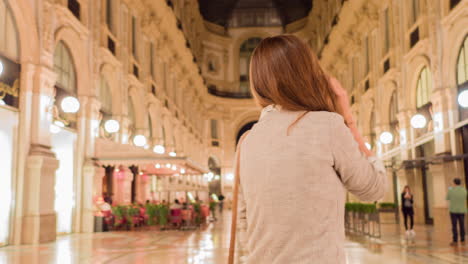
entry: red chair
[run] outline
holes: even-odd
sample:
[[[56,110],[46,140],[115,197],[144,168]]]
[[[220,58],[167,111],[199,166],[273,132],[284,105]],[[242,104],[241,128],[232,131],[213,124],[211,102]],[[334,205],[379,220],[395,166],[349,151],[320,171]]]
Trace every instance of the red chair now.
[[[182,222],[182,210],[180,209],[171,209],[170,212],[170,221],[171,225],[175,225],[177,228],[180,227],[180,226]]]

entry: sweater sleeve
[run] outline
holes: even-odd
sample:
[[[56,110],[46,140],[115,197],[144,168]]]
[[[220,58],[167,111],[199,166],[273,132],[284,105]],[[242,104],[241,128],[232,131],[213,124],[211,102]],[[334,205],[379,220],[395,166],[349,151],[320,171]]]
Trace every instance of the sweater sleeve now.
[[[331,119],[331,145],[334,162],[334,166],[335,170],[340,177],[346,189],[363,201],[375,201],[381,199],[385,194],[387,187],[387,180],[385,168],[382,162],[375,157],[370,157],[366,158],[360,151],[356,142],[349,129],[344,123],[342,117],[338,115],[334,115]]]

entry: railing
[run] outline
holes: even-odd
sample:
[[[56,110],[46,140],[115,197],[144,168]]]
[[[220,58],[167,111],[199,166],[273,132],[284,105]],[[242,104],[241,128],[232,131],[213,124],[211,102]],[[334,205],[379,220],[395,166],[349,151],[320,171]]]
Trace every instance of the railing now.
[[[381,230],[379,212],[375,204],[351,203],[346,203],[345,210],[345,228],[347,232],[358,235],[363,235],[368,236],[374,238],[381,238]]]

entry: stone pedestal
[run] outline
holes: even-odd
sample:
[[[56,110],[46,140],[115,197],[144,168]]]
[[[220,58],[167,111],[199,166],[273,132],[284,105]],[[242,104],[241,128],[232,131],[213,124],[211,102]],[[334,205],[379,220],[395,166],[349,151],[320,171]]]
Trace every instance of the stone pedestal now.
[[[54,210],[55,192],[55,172],[59,164],[55,156],[51,151],[49,147],[40,145],[32,145],[31,150],[27,159],[27,167],[24,191],[24,214],[22,226],[22,244],[36,244],[54,241],[56,237],[56,214]]]

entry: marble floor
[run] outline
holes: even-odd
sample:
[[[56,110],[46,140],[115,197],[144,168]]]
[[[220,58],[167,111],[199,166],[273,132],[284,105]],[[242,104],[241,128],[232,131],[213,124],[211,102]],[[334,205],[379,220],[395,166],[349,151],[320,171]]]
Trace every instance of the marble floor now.
[[[137,231],[96,233],[92,234],[78,234],[59,236],[56,242],[32,246],[9,246],[0,248],[0,264],[9,263],[31,264],[108,263],[116,264],[125,263],[154,263],[177,264],[181,263],[196,264],[226,263],[229,241],[229,221],[230,215],[227,211],[217,222],[212,223],[197,231],[159,231],[155,229],[149,229]],[[436,263],[468,263],[468,246],[450,247],[446,241],[433,240],[432,228],[418,225],[415,229],[417,234],[414,240],[410,241],[406,240],[400,228],[393,224],[387,224],[382,226],[383,235],[381,239],[367,239],[355,236],[348,236],[346,243],[346,251],[348,263],[378,263],[382,264],[393,263],[427,264]]]

